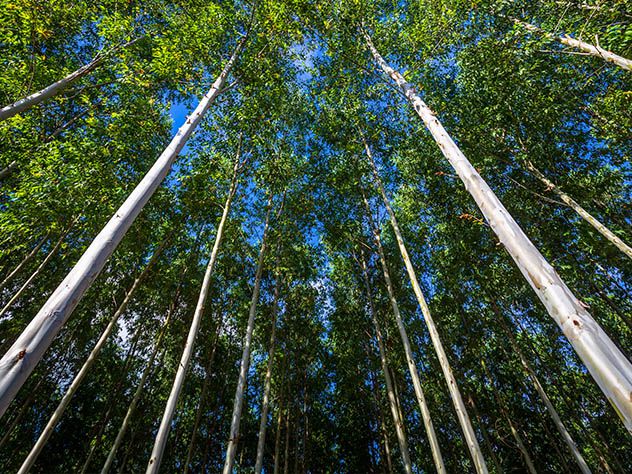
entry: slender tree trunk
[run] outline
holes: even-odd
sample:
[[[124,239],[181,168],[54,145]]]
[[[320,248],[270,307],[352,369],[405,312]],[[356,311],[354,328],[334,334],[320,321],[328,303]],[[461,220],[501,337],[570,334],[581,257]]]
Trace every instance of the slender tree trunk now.
[[[264,261],[267,245],[266,239],[268,232],[271,209],[272,209],[272,194],[268,202],[263,234],[256,272],[255,281],[250,307],[248,323],[244,340],[243,350],[237,387],[235,397],[233,412],[231,422],[230,435],[227,448],[223,474],[231,474],[234,463],[239,434],[239,428],[243,403],[243,397],[247,380],[247,375],[250,362],[250,348],[254,326],[257,305],[258,301]]]
[[[288,407],[286,408],[285,425],[285,435],[284,458],[284,465],[283,474],[288,474],[289,463],[289,459],[290,429],[290,405],[288,399]]]
[[[279,460],[280,452],[281,435],[282,423],[282,405],[279,405],[278,409],[277,418],[277,426],[275,436],[275,445],[274,458],[273,473],[278,474],[280,466]]]
[[[99,423],[99,427],[95,435],[91,437],[89,454],[84,461],[80,473],[84,474],[86,473],[94,455],[102,440],[102,436],[107,426],[115,404],[115,399],[118,395],[120,390],[125,382],[127,373],[131,362],[136,353],[136,348],[142,332],[145,329],[143,324],[138,324],[133,337],[131,346],[127,352],[121,374],[115,386],[110,390],[108,400],[108,409],[101,418]]]
[[[18,161],[14,160],[10,163],[4,168],[0,170],[0,180],[5,178],[10,175],[17,166],[17,162]]]
[[[23,112],[40,103],[48,99],[57,95],[73,83],[89,74],[102,64],[107,55],[134,44],[140,37],[133,40],[113,48],[108,52],[104,54],[98,54],[93,60],[56,82],[34,93],[0,109],[0,122],[13,116]]]
[[[501,327],[508,338],[513,349],[518,356],[524,369],[527,373],[553,421],[557,429],[576,462],[580,471],[584,474],[591,474],[591,471],[579,450],[575,442],[566,428],[539,380],[535,372],[530,366],[512,333],[505,321],[504,317],[496,307],[494,309]]]
[[[545,176],[529,161],[526,162],[527,169],[549,189],[556,193],[561,200],[569,207],[574,210],[577,214],[594,228],[609,241],[628,257],[632,259],[632,248],[603,224],[589,213],[568,195]]]
[[[142,282],[154,264],[167,243],[167,238],[162,243],[156,250],[142,272],[135,280],[130,288],[121,304],[112,317],[86,360],[69,387],[41,433],[37,441],[29,453],[17,474],[25,474],[29,472],[62,416],[75,393],[76,393],[85,377],[96,360],[98,355],[116,326],[119,319],[126,309],[129,303]]]
[[[44,378],[40,378],[38,382],[29,393],[28,397],[24,401],[21,406],[19,411],[13,420],[9,424],[6,429],[4,436],[0,440],[0,450],[2,449],[8,440],[13,430],[21,421],[23,417],[26,413],[31,404],[34,400],[39,388],[43,382]]]
[[[78,219],[76,217],[71,223],[63,232],[55,244],[37,268],[16,292],[12,296],[10,300],[6,304],[0,311],[0,318],[5,315],[10,308],[19,298],[46,266],[51,259],[56,255],[59,248]]]
[[[0,284],[0,290],[4,288],[11,279],[34,257],[43,245],[48,239],[50,235],[50,230],[46,234],[29,253],[3,280]]]
[[[237,185],[237,178],[240,161],[240,153],[238,152],[236,157],[230,189],[225,203],[222,216],[218,227],[214,244],[204,277],[197,304],[175,378],[163,415],[159,429],[156,436],[153,448],[146,472],[148,474],[158,473],[178,399],[183,386],[184,382],[204,311],[210,287],[213,269],[216,262],[231,204]]]
[[[389,298],[405,352],[406,360],[412,381],[416,397],[419,405],[422,418],[431,449],[435,466],[439,474],[445,474],[446,471],[438,440],[435,432],[430,413],[421,384],[412,349],[405,326],[403,322],[395,296],[394,289],[391,281],[390,274],[381,242],[379,231],[373,222],[367,200],[364,198],[369,223],[373,232],[381,264]]]
[[[168,173],[174,161],[222,88],[240,52],[246,38],[238,43],[231,57],[219,76],[193,112],[149,171],[91,244],[77,263],[20,336],[0,361],[0,416],[4,413],[22,385],[67,320],[85,292],[96,278],[115,249],[144,206]]]
[[[558,36],[545,31],[534,25],[514,18],[512,22],[525,28],[526,30],[540,34],[551,40],[553,40],[570,47],[575,48],[591,56],[597,57],[607,62],[614,64],[623,69],[628,71],[632,71],[632,60],[626,58],[604,49],[597,44],[596,46],[581,40],[573,38],[568,35]]]
[[[173,314],[176,309],[178,296],[176,296],[173,301],[163,324],[161,328],[148,361],[142,373],[135,392],[129,405],[128,409],[102,469],[100,474],[107,474],[110,469],[129,426],[137,405],[140,400],[146,382],[149,376],[152,372],[154,368],[154,362],[160,350],[165,333]]]
[[[269,399],[271,387],[271,380],[274,361],[276,338],[276,329],[278,313],[278,306],[280,286],[280,277],[278,269],[279,265],[279,257],[277,252],[277,265],[276,278],[273,301],[272,318],[272,327],[270,339],[267,367],[265,377],[261,411],[261,418],[259,430],[255,469],[255,474],[260,474],[263,467],[263,457],[264,453],[268,414],[269,408]]]
[[[394,391],[383,342],[381,330],[375,312],[370,284],[363,250],[360,261],[368,304],[369,312],[374,326],[377,342],[382,370],[384,376],[388,400],[393,420],[400,449],[404,471],[409,474],[412,474],[412,467],[404,425],[398,406]]]
[[[382,441],[380,444],[380,452],[382,469],[384,473],[393,474],[393,469],[390,445],[388,437],[388,430],[386,424],[385,415],[381,401],[380,390],[376,380],[376,377],[371,370],[370,374],[372,389],[372,394],[375,407],[377,420],[379,424],[379,428]],[[370,358],[368,349],[366,349],[367,357]],[[383,465],[386,460],[386,466]]]
[[[368,34],[363,31],[367,43],[376,61],[385,73],[390,76],[413,106],[476,202],[495,233],[514,260],[521,272],[568,339],[607,398],[612,403],[627,429],[632,432],[632,364],[597,323],[528,238],[485,182],[450,137],[434,114],[403,76],[388,65],[375,48]]]
[[[477,472],[482,474],[487,472],[486,464],[459,389],[436,326],[420,286],[414,269],[406,248],[396,217],[381,181],[368,143],[364,139],[364,144],[367,156],[373,171],[375,187],[380,194],[389,215],[390,221],[396,237],[397,243],[416,297],[427,327],[438,359],[443,372],[456,413]]]
[[[496,400],[496,403],[507,422],[510,428],[510,430],[523,457],[528,469],[531,474],[537,474],[537,470],[536,470],[531,457],[522,438],[511,419],[506,409],[498,391],[496,388],[490,373],[486,365],[484,360],[481,359],[481,364],[486,374],[490,384],[490,386]]]
[[[484,441],[489,451],[495,470],[495,474],[501,474],[504,472],[502,468],[499,460],[494,451],[493,446],[483,422],[474,400],[470,395],[467,402],[472,408],[475,417],[478,421],[481,428],[481,432]]]
[[[202,417],[204,405],[208,392],[210,378],[210,374],[214,361],[218,342],[222,327],[222,320],[220,316],[218,323],[216,332],[209,361],[206,367],[204,380],[199,400],[190,440],[185,465],[183,470],[183,474],[188,474],[193,457],[195,444],[199,427]]]

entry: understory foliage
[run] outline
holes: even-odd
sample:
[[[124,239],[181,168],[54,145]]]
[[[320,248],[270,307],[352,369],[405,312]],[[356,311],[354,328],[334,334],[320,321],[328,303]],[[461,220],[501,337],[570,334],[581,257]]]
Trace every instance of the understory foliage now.
[[[525,450],[539,472],[580,472],[521,360],[523,354],[592,472],[631,472],[632,436],[527,282],[405,97],[377,66],[362,36],[367,32],[384,58],[410,82],[517,222],[605,332],[625,354],[632,355],[632,260],[563,201],[556,189],[563,191],[629,246],[632,242],[632,72],[556,41],[567,34],[627,59],[632,58],[632,4],[629,0],[515,1],[224,0],[72,1],[0,0],[0,107],[37,92],[98,57],[100,65],[47,100],[0,122],[0,335],[0,348],[6,352],[155,161],[224,67],[240,40],[244,45],[221,93],[159,187],[0,420],[0,472],[15,472],[20,467],[78,371],[137,278],[143,274],[115,328],[30,471],[46,473],[100,472],[148,364],[150,372],[110,472],[140,472],[146,467],[187,336],[237,160],[237,183],[194,349],[162,459],[161,472],[220,472],[224,462],[244,340],[267,212],[269,223],[234,470],[245,473],[254,470],[272,324],[277,324],[263,469],[266,473],[404,473],[371,312],[374,307],[415,473],[436,471],[381,266],[372,226],[377,225],[393,286],[448,472],[474,472],[475,468],[365,150],[371,150],[490,472],[526,472]],[[533,168],[557,186],[545,185]]]

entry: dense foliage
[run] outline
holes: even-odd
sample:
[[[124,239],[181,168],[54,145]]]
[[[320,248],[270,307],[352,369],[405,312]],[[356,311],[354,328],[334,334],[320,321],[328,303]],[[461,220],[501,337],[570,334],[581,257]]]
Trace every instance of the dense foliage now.
[[[236,186],[185,381],[171,423],[160,472],[221,472],[229,442],[236,443],[235,471],[251,472],[255,466],[269,355],[273,353],[263,472],[407,472],[394,420],[399,415],[414,472],[432,472],[436,469],[394,312],[394,300],[401,313],[447,472],[475,472],[471,454],[387,210],[391,205],[489,472],[581,472],[542,395],[543,391],[592,472],[630,472],[631,434],[531,287],[404,95],[376,63],[364,35],[413,86],[523,230],[622,353],[632,355],[632,252],[632,165],[632,72],[624,67],[632,56],[632,2],[628,0],[510,1],[224,0],[70,1],[0,0],[0,105],[8,105],[44,89],[93,61],[94,66],[46,99],[0,121],[0,347],[6,353],[171,140],[234,54],[237,59],[218,95],[160,187],[147,203],[0,420],[0,472],[17,472],[118,308],[121,317],[33,465],[32,473],[101,472],[127,413],[129,424],[110,468],[119,472],[139,472],[146,468],[180,360],[231,185]],[[229,440],[243,345],[251,351],[238,436]],[[580,39],[600,49],[596,55],[563,42],[564,38]],[[244,343],[250,313],[255,314],[252,344]],[[614,238],[592,225],[577,207],[598,221]]]

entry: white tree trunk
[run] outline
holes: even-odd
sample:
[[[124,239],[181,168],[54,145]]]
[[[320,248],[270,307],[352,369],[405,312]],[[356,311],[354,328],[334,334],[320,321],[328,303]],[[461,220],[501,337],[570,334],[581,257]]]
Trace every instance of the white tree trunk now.
[[[412,474],[412,468],[406,435],[404,428],[403,418],[400,415],[387,360],[380,327],[374,308],[372,294],[367,270],[363,252],[362,251],[361,264],[365,288],[367,296],[369,311],[375,330],[379,353],[382,370],[385,381],[387,395],[400,450],[404,471],[409,474]]]
[[[558,42],[566,46],[575,48],[589,55],[603,59],[604,61],[612,63],[625,70],[632,71],[632,60],[626,58],[604,49],[598,45],[596,46],[581,40],[573,38],[567,35],[560,36],[554,35],[534,25],[514,18],[514,22],[529,31],[541,34],[547,38]]]
[[[203,117],[220,92],[233,65],[244,43],[243,39],[235,49],[230,59],[208,92],[202,99],[193,113],[186,121],[149,171],[91,244],[80,259],[27,327],[0,361],[0,416],[4,413],[22,385],[67,320],[85,292],[91,285],[144,206],[171,169],[172,164]]]
[[[381,196],[390,218],[391,225],[394,231],[399,249],[407,271],[413,289],[430,335],[433,346],[443,372],[456,413],[476,469],[479,474],[487,473],[487,467],[481,450],[456,381],[432,316],[420,286],[414,269],[408,253],[395,215],[381,181],[368,143],[364,140],[365,151],[373,171],[375,187]]]
[[[135,43],[139,38],[115,47],[103,54],[98,54],[93,60],[56,82],[34,93],[0,109],[0,122],[27,110],[45,100],[55,96],[79,79],[87,75],[100,66],[108,55],[116,51],[127,47]]]
[[[133,283],[122,302],[110,320],[91,352],[69,387],[41,433],[37,441],[29,453],[18,472],[18,474],[25,474],[29,472],[43,448],[47,442],[66,409],[72,398],[79,388],[83,380],[94,363],[100,351],[116,326],[119,318],[124,312],[139,286],[153,266],[166,244],[166,239],[156,250],[143,270]]]
[[[379,230],[372,221],[368,202],[364,197],[364,202],[366,207],[369,223],[372,228],[382,268],[389,299],[404,348],[407,364],[413,384],[416,397],[419,405],[422,418],[436,469],[439,474],[446,474],[446,470],[430,413],[421,384],[412,349],[403,320],[402,320],[391,279],[389,270],[381,242]]]
[[[266,240],[269,227],[270,214],[272,207],[272,196],[270,196],[265,221],[260,251],[258,259],[254,287],[250,306],[248,322],[244,342],[238,382],[235,395],[234,406],[231,422],[230,435],[226,452],[225,463],[223,469],[223,474],[231,474],[234,463],[238,440],[241,415],[243,404],[243,396],[245,389],[250,362],[250,352],[256,312],[260,289],[263,267],[263,261],[265,256],[267,245]]]
[[[100,474],[107,474],[115,460],[116,454],[121,444],[129,426],[137,405],[140,400],[146,382],[149,376],[152,372],[154,368],[154,362],[162,345],[163,339],[172,316],[176,309],[176,305],[172,304],[163,323],[150,356],[140,378],[135,392],[130,403],[123,421],[120,427],[114,442],[108,454],[108,455]]]
[[[575,442],[566,428],[539,380],[539,379],[524,355],[510,329],[504,319],[504,315],[500,314],[500,310],[494,309],[503,330],[509,339],[512,347],[518,356],[524,369],[527,373],[553,421],[557,429],[583,474],[591,474],[591,471],[579,450]]]
[[[158,473],[179,396],[183,386],[204,311],[210,288],[212,272],[216,262],[231,204],[237,185],[237,175],[240,162],[239,151],[236,158],[230,187],[216,235],[210,258],[208,262],[196,307],[185,344],[172,388],[164,410],[160,426],[155,439],[154,444],[147,468],[147,474]]]
[[[274,360],[276,339],[276,329],[278,313],[278,305],[280,285],[280,276],[277,270],[275,287],[272,314],[273,312],[272,323],[272,328],[271,332],[267,365],[264,384],[264,391],[262,400],[261,415],[257,447],[255,470],[255,474],[261,474],[263,466],[263,459],[265,444],[267,425],[267,420],[269,408],[269,399],[271,387],[271,379]],[[278,270],[278,254],[277,256],[277,268]]]
[[[384,72],[390,76],[413,106],[420,117],[478,205],[490,226],[514,260],[519,269],[542,302],[551,316],[560,327],[599,386],[622,419],[628,431],[632,432],[632,364],[601,328],[524,233],[500,201],[463,154],[445,130],[435,115],[400,74],[388,65],[375,48],[369,36],[364,32],[365,38],[374,57]]]
[[[597,219],[593,216],[545,176],[529,161],[526,162],[527,169],[549,189],[556,193],[561,200],[601,234],[627,256],[632,259],[632,248],[628,245]]]

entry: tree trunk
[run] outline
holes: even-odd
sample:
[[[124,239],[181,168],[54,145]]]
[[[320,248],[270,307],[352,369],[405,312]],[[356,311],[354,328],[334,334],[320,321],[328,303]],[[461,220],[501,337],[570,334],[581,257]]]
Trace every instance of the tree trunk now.
[[[3,280],[0,284],[0,290],[2,290],[11,279],[34,257],[43,245],[47,240],[50,235],[50,230],[46,234],[29,253]]]
[[[372,221],[368,201],[364,198],[367,214],[377,247],[389,298],[405,352],[406,360],[412,381],[415,393],[420,409],[426,433],[427,434],[435,466],[439,474],[445,474],[446,472],[438,440],[434,428],[415,362],[413,353],[405,326],[401,317],[395,295],[393,286],[390,278],[390,274],[381,242],[379,230]]]
[[[86,360],[69,387],[41,433],[37,441],[29,453],[17,474],[25,474],[29,472],[46,443],[51,435],[66,409],[72,398],[79,388],[81,383],[96,360],[99,353],[107,341],[110,335],[116,326],[119,318],[124,312],[139,286],[155,263],[167,242],[166,238],[153,254],[151,258],[143,270],[133,283],[121,304],[112,317]]]
[[[176,296],[163,323],[153,348],[152,352],[142,373],[138,384],[122,423],[102,469],[100,474],[107,474],[109,471],[116,456],[117,451],[121,444],[129,426],[136,407],[142,394],[147,379],[154,369],[154,362],[162,344],[163,339],[172,316],[176,309],[177,303],[177,296]]]
[[[632,60],[623,57],[602,48],[597,44],[596,46],[581,40],[573,38],[568,35],[558,36],[545,31],[534,25],[514,18],[513,22],[529,31],[541,34],[547,38],[558,42],[566,46],[578,49],[583,52],[591,56],[597,57],[607,62],[612,63],[625,70],[632,71]]]
[[[77,263],[9,350],[0,361],[0,416],[4,413],[19,389],[32,371],[67,320],[85,292],[96,278],[115,249],[137,216],[170,170],[174,161],[222,88],[231,69],[237,58],[246,38],[238,43],[231,57],[219,76],[193,112],[149,171],[91,244]]]
[[[272,370],[274,361],[276,338],[276,329],[278,313],[278,306],[280,286],[280,277],[278,269],[279,263],[279,257],[277,252],[277,265],[276,280],[273,300],[272,319],[272,328],[271,332],[267,367],[265,377],[261,411],[261,418],[259,430],[255,469],[255,474],[260,474],[263,467],[263,461],[269,405],[269,400],[271,385]]]
[[[553,190],[566,205],[574,210],[577,214],[594,228],[609,241],[628,257],[632,259],[632,248],[629,246],[620,238],[598,220],[589,213],[568,195],[564,192],[551,181],[544,176],[530,161],[526,161],[526,165],[529,171],[545,185],[548,189]]]
[[[504,317],[496,307],[494,310],[500,323],[501,327],[508,338],[513,349],[518,356],[524,369],[527,373],[553,421],[557,429],[583,474],[591,474],[591,471],[583,457],[579,451],[575,442],[566,428],[539,380],[535,372],[530,366],[512,333],[505,321]],[[492,303],[492,307],[496,306]]]
[[[373,171],[375,187],[381,196],[389,216],[391,224],[395,234],[398,246],[417,300],[427,326],[437,356],[445,378],[454,407],[468,447],[478,474],[487,473],[486,464],[468,415],[458,386],[435,324],[420,286],[414,269],[406,248],[396,217],[381,181],[370,149],[367,142],[363,138],[366,154]]]
[[[369,312],[374,326],[377,342],[382,370],[384,376],[388,400],[393,420],[400,449],[404,471],[409,474],[412,474],[412,466],[409,453],[408,444],[404,427],[403,418],[401,417],[394,391],[383,342],[381,331],[374,307],[370,283],[363,250],[360,261],[368,304]]]
[[[286,429],[285,435],[284,458],[284,465],[283,474],[288,474],[289,464],[289,459],[290,427],[290,405],[288,399],[288,407],[286,408],[285,425],[285,431]]]
[[[37,268],[17,291],[13,294],[11,298],[0,311],[0,318],[5,315],[12,305],[24,292],[35,279],[42,271],[48,263],[56,254],[62,243],[79,218],[75,218],[67,228],[63,232],[55,244]]]
[[[406,362],[412,380],[424,425],[437,472],[443,474],[446,472],[441,452],[428,407],[415,362],[411,345],[400,313],[392,283],[390,274],[382,246],[379,230],[374,225],[369,213],[368,203],[365,198],[364,202],[367,207],[367,212],[380,259],[386,287],[393,312],[406,357]]]
[[[281,433],[283,416],[283,399],[282,397],[277,409],[277,424],[275,436],[275,444],[274,459],[273,474],[278,474],[280,467],[280,453]]]
[[[221,316],[218,323],[211,353],[208,363],[206,367],[204,380],[201,393],[198,402],[198,408],[196,412],[196,416],[194,422],[186,460],[183,471],[183,474],[188,474],[193,457],[195,444],[198,430],[202,417],[204,404],[208,391],[210,379],[210,372],[214,362],[217,346],[223,323]]]
[[[272,194],[269,199],[267,209],[260,251],[258,259],[254,287],[249,312],[249,316],[244,343],[239,376],[236,391],[229,438],[223,470],[223,474],[231,474],[234,463],[239,433],[239,427],[243,402],[243,397],[245,389],[250,361],[250,348],[254,326],[257,305],[258,301],[263,268],[264,259],[266,250],[266,239],[268,232],[271,209],[272,209]]]
[[[363,31],[367,43],[376,61],[385,73],[390,76],[413,106],[476,202],[493,230],[514,260],[521,272],[568,339],[607,398],[616,409],[628,431],[632,432],[632,364],[601,328],[524,233],[492,191],[450,137],[434,114],[403,76],[388,65],[375,48],[368,34]]]
[[[147,474],[153,474],[158,473],[178,399],[183,386],[184,382],[204,311],[210,287],[212,274],[217,258],[223,235],[224,229],[230,210],[231,203],[237,187],[237,178],[240,161],[240,154],[238,150],[229,191],[224,207],[222,216],[218,227],[214,244],[209,261],[207,265],[197,304],[192,320],[175,378],[163,415],[146,471]]]
[[[0,180],[5,178],[10,175],[17,166],[17,162],[18,161],[14,160],[10,163],[4,168],[0,170]]]
[[[107,55],[134,44],[140,37],[133,40],[113,48],[108,52],[104,54],[98,54],[93,60],[56,82],[34,93],[0,109],[0,122],[27,110],[43,101],[55,96],[64,90],[79,79],[89,74],[102,64]]]
[[[519,433],[511,419],[506,409],[498,391],[496,388],[490,373],[486,366],[485,361],[481,359],[481,364],[486,374],[490,384],[490,386],[496,400],[497,405],[505,418],[510,428],[510,430],[523,457],[528,469],[531,474],[537,474],[537,470],[536,470],[531,457]]]

